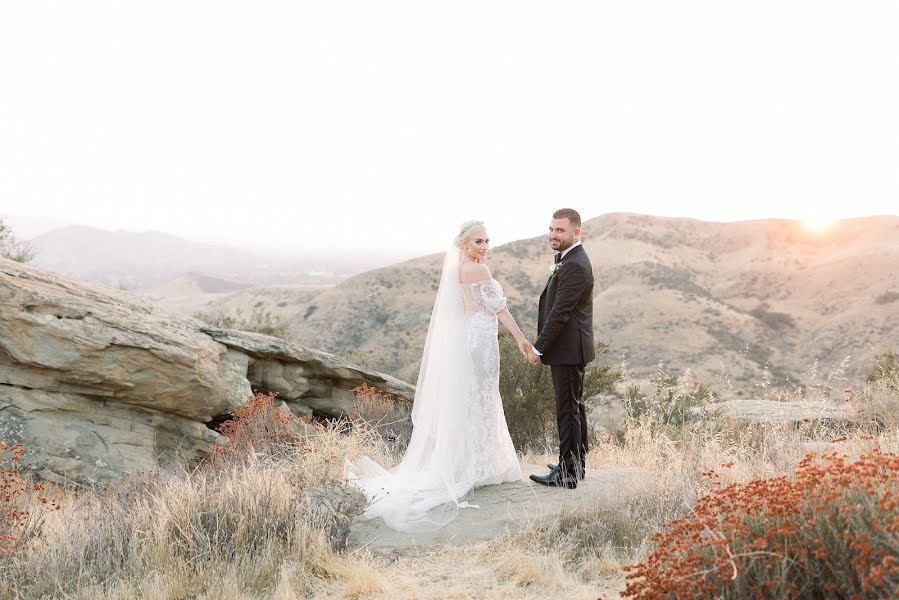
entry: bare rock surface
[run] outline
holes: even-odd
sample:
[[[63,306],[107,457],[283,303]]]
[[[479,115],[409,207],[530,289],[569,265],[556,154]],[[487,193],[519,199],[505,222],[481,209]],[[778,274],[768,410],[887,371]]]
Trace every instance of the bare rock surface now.
[[[794,422],[824,420],[849,421],[853,419],[855,415],[853,408],[846,402],[837,402],[821,400],[808,400],[782,401],[759,399],[733,399],[716,404],[723,414],[738,420],[758,422]]]
[[[520,527],[534,526],[567,510],[581,506],[588,507],[613,496],[631,481],[645,476],[640,468],[627,468],[596,470],[588,469],[584,480],[573,490],[546,487],[533,482],[527,477],[532,473],[546,473],[547,469],[536,465],[522,464],[523,475],[521,481],[481,487],[473,491],[468,501],[480,508],[463,508],[454,520],[436,532],[408,534],[388,528],[380,518],[355,521],[352,527],[349,542],[353,547],[365,547],[383,554],[400,554],[414,547],[447,544],[463,545],[490,540],[507,531]]]
[[[411,398],[415,388],[398,380],[362,369],[330,354],[314,351],[265,335],[225,330],[204,329],[201,322],[172,313],[143,298],[94,284],[77,282],[19,263],[0,258],[0,441],[25,444],[27,461],[39,476],[62,482],[89,483],[112,479],[128,471],[152,469],[169,459],[201,457],[220,436],[207,425],[226,416],[251,398],[253,389],[278,392],[295,414],[339,414],[352,406],[352,388],[362,383]]]

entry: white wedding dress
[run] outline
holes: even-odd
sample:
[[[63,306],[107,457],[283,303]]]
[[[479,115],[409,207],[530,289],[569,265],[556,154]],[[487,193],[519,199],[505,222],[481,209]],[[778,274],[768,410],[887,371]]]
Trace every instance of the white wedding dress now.
[[[413,430],[409,445],[400,463],[389,472],[366,456],[345,464],[345,475],[348,482],[363,491],[369,502],[364,515],[371,518],[381,517],[390,528],[410,532],[434,530],[444,525],[457,515],[460,508],[476,506],[466,503],[465,498],[475,487],[521,480],[520,466],[506,423],[499,391],[499,356],[496,314],[505,308],[506,303],[500,283],[492,279],[468,284],[459,284],[460,252],[454,249],[447,253],[425,345],[412,412]]]

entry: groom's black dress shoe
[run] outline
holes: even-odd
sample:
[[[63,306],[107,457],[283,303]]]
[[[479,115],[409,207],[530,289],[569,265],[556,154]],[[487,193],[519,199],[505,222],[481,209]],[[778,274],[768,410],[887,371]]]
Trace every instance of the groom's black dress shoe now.
[[[544,485],[552,487],[562,487],[568,489],[575,489],[577,486],[577,478],[572,475],[563,475],[557,468],[552,470],[546,475],[532,474],[529,476],[532,481]]]
[[[547,467],[549,468],[551,472],[554,471],[558,470],[558,464],[554,463],[547,463]],[[582,480],[585,478],[585,474],[584,470],[579,470],[577,474],[577,478],[578,480]]]

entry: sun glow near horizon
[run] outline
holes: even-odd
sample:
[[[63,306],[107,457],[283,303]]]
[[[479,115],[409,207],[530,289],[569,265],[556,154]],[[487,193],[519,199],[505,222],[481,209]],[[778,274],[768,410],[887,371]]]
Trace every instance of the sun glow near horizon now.
[[[830,230],[838,223],[839,219],[821,216],[819,217],[813,217],[800,220],[801,226],[808,231],[818,233],[822,233]]]

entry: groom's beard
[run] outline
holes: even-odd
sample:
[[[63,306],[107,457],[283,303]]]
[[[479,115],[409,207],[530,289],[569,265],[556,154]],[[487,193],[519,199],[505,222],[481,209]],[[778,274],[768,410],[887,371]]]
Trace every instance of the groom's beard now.
[[[555,251],[560,253],[563,252],[572,246],[575,242],[575,240],[566,241],[560,240],[558,242],[558,246],[551,245]]]

